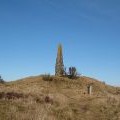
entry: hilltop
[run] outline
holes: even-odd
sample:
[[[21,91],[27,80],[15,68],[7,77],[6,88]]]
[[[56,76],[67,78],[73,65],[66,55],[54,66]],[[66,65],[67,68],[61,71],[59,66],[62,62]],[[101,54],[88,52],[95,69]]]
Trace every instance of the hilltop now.
[[[52,76],[49,78],[45,79],[44,80],[42,76],[37,76],[33,77],[30,77],[15,81],[11,82],[8,82],[4,84],[0,84],[0,120],[119,120],[120,118],[120,88],[107,85],[106,84],[95,79],[83,76],[80,77],[76,79],[70,79],[63,77],[58,77]],[[89,84],[92,83],[93,88],[92,95],[87,94],[87,85]]]

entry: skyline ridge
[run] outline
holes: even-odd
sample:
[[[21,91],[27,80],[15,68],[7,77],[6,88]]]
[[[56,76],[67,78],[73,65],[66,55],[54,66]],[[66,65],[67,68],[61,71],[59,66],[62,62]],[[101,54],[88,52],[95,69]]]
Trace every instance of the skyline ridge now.
[[[84,75],[99,79],[109,84],[114,85],[120,85],[120,53],[120,21],[120,1],[116,0],[115,1],[109,0],[104,1],[104,0],[97,1],[91,0],[92,1],[84,0],[75,0],[63,1],[65,0],[58,1],[54,0],[50,1],[46,0],[34,0],[17,1],[13,0],[9,1],[6,1],[0,1],[0,13],[1,17],[0,22],[0,44],[0,73],[4,79],[8,81],[15,80],[29,76],[32,76],[47,73],[54,74],[54,66],[56,59],[56,44],[61,43],[64,47],[64,63],[68,66],[72,65],[77,67],[78,71]]]

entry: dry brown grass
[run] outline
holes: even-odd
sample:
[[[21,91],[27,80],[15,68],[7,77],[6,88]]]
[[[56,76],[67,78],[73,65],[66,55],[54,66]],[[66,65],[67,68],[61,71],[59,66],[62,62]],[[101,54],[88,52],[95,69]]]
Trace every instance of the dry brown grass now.
[[[73,80],[66,78],[60,77],[56,77],[52,76],[49,81],[43,80],[41,76],[36,76],[38,77],[31,77],[16,81],[3,84],[0,85],[0,120],[120,120],[120,93],[119,95],[120,88],[116,88],[111,86],[106,85],[103,83],[91,78],[87,77],[81,77],[75,80]],[[87,85],[90,83],[94,84],[93,85],[93,95],[91,95],[91,96],[87,94]]]

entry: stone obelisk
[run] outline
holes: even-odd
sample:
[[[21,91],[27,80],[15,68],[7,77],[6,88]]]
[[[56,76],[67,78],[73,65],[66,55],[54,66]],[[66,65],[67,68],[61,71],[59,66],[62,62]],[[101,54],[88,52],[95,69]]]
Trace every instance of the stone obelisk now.
[[[64,67],[63,58],[62,49],[62,45],[60,43],[58,46],[58,50],[57,55],[55,69],[55,75],[58,76],[63,76],[64,74]]]

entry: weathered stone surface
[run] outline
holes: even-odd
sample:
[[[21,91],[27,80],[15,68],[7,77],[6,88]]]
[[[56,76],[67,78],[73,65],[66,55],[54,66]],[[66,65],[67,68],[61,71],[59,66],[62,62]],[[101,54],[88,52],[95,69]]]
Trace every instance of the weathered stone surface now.
[[[58,51],[56,60],[55,71],[55,75],[58,76],[62,76],[64,73],[64,67],[63,58],[62,49],[62,45],[60,43],[58,46]]]

